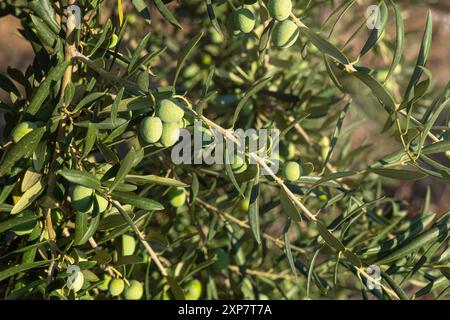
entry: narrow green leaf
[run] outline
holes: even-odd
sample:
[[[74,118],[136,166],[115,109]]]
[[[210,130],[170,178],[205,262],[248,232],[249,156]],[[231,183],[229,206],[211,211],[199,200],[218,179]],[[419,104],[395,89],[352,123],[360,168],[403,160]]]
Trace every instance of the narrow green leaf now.
[[[60,63],[51,70],[48,75],[45,79],[40,85],[36,92],[33,96],[26,110],[27,114],[34,115],[38,112],[49,95],[52,88],[53,82],[57,82],[61,79],[70,63],[69,61],[65,61]]]
[[[132,205],[141,209],[154,211],[158,210],[162,210],[165,208],[159,202],[130,193],[116,191],[112,193],[112,197],[116,200],[122,203],[124,203]]]
[[[142,185],[149,184],[154,184],[164,186],[185,187],[189,186],[188,185],[182,182],[175,179],[157,176],[155,175],[126,175],[124,179],[129,182],[136,184]]]
[[[36,147],[44,135],[46,131],[46,127],[41,127],[30,132],[23,137],[18,143],[13,145],[10,149],[7,150],[2,162],[0,166],[0,177],[10,172],[10,171],[16,163],[16,162],[25,157],[28,157],[36,148]]]
[[[259,220],[259,167],[258,171],[253,183],[251,190],[248,215],[249,220],[249,224],[256,240],[259,245],[261,245],[260,223]]]
[[[29,210],[27,210],[17,215],[11,217],[4,221],[0,222],[0,234],[6,231],[22,224],[36,220],[37,220],[38,216],[33,212]]]
[[[389,70],[385,80],[385,83],[393,73],[400,62],[403,55],[404,49],[404,39],[405,35],[403,19],[397,5],[396,5],[394,1],[390,0],[390,3],[394,9],[395,13],[396,27],[396,43],[392,62],[389,68]]]
[[[350,63],[347,57],[343,54],[341,50],[320,35],[309,29],[305,27],[300,27],[301,34],[305,35],[311,43],[319,49],[323,53],[333,58],[341,63],[345,65],[349,65]]]
[[[381,265],[384,264],[388,264],[408,255],[413,252],[430,243],[439,239],[445,239],[448,235],[450,228],[450,215],[448,211],[434,226],[427,231],[421,234],[402,244],[398,247],[392,250],[382,258],[375,262]]]
[[[118,171],[112,184],[109,188],[109,192],[112,192],[117,186],[119,184],[123,181],[125,177],[131,170],[134,167],[136,155],[136,151],[132,148],[125,157],[120,163],[120,166]]]
[[[84,244],[81,241],[86,233],[88,228],[88,221],[89,213],[87,212],[78,212],[74,215],[76,216],[75,223],[74,244],[76,245],[80,245]]]
[[[127,69],[128,73],[130,73],[134,70],[136,63],[140,57],[143,49],[145,49],[150,38],[151,34],[152,33],[148,33],[139,43],[131,58]]]
[[[413,89],[415,85],[419,80],[422,74],[423,70],[421,67],[425,67],[427,62],[432,40],[432,17],[431,10],[429,10],[427,18],[426,27],[423,35],[421,47],[419,53],[414,71],[409,82],[404,96],[404,100],[409,101],[413,98],[414,94]]]
[[[297,207],[292,201],[289,197],[286,192],[282,187],[280,190],[280,200],[283,210],[292,220],[296,221],[300,221],[302,220],[301,215]]]
[[[97,127],[93,124],[89,122],[85,140],[84,141],[83,155],[81,156],[84,158],[88,156],[96,142],[98,135],[98,131]]]
[[[21,272],[22,272],[35,268],[37,268],[48,265],[53,260],[43,260],[45,261],[41,261],[23,264],[14,266],[2,271],[0,271],[0,281],[2,281],[11,277]]]
[[[378,42],[381,38],[386,26],[388,15],[388,9],[384,1],[380,1],[382,2],[378,5],[379,12],[380,26],[382,28],[373,28],[366,42],[361,50],[359,57],[363,56],[373,48]]]
[[[203,36],[203,33],[200,33],[189,41],[183,48],[178,59],[175,75],[172,85],[174,89],[176,87],[176,83],[179,77],[181,70],[190,54],[197,45]]]
[[[365,73],[359,72],[353,72],[352,74],[363,82],[373,93],[381,102],[385,106],[389,112],[391,112],[396,109],[396,104],[394,99],[387,89],[382,85],[374,78],[370,75]]]
[[[250,98],[260,91],[265,88],[268,83],[272,78],[271,76],[259,80],[252,84],[252,85],[247,91],[243,97],[239,102],[234,113],[232,122],[231,127],[233,128],[235,125],[240,113],[242,109],[246,104]]]
[[[35,184],[27,190],[25,192],[20,198],[18,202],[16,203],[11,211],[11,214],[16,214],[24,210],[25,209],[35,201],[37,197],[41,194],[44,189],[44,183],[43,179],[41,179]]]
[[[400,180],[419,180],[425,178],[427,175],[421,172],[402,169],[382,168],[370,168],[369,171],[388,178]]]
[[[182,29],[181,25],[179,23],[169,10],[166,7],[162,1],[163,0],[153,0],[153,1],[155,5],[158,10],[166,20],[168,20],[171,24],[180,29]]]
[[[65,168],[65,169],[60,170],[58,173],[64,177],[67,180],[73,183],[84,186],[85,187],[95,189],[99,189],[101,188],[101,184],[99,180],[93,175],[87,172],[74,170]]]

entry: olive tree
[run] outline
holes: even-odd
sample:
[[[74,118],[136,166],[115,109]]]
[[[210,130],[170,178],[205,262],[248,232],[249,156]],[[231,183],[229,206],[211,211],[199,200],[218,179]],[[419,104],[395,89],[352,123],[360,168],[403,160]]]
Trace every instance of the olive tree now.
[[[420,200],[422,206],[413,213],[406,199],[395,198],[391,190],[407,180],[449,183],[449,87],[437,88],[427,65],[432,39],[432,20],[429,12],[417,58],[412,64],[403,57],[407,41],[401,7],[393,1],[380,1],[374,6],[353,1],[254,0],[120,1],[88,0],[8,0],[0,2],[0,16],[10,14],[21,20],[20,34],[31,46],[35,57],[22,71],[11,67],[0,78],[0,87],[10,99],[0,103],[6,121],[0,153],[0,293],[3,298],[80,299],[265,299],[354,298],[403,299],[448,297],[450,251],[447,244],[450,212],[433,212],[430,205],[432,187]],[[354,138],[356,126],[385,133],[367,143]],[[219,161],[205,162],[206,150],[213,145],[216,157]],[[278,132],[277,137],[261,135],[261,129]],[[241,139],[237,129],[255,130]],[[180,150],[185,152],[182,162],[174,157]]]

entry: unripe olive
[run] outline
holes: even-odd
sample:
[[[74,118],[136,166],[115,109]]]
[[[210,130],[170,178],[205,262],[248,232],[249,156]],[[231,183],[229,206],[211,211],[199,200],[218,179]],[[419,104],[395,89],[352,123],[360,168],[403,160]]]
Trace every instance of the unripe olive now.
[[[157,117],[145,117],[141,122],[139,128],[140,134],[143,140],[148,143],[156,143],[160,139],[162,134],[163,126],[161,119]]]
[[[211,65],[212,61],[212,59],[211,55],[207,54],[204,54],[201,58],[202,65],[203,64],[208,66]]]
[[[194,77],[200,73],[201,71],[198,65],[196,64],[192,64],[188,66],[183,73],[184,77],[190,79]]]
[[[269,297],[267,295],[263,294],[259,294],[259,300],[269,300]]]
[[[321,147],[321,155],[322,159],[326,159],[327,156],[331,147],[330,146],[330,141],[328,137],[326,136],[323,136],[319,142],[319,146]]]
[[[234,173],[240,173],[244,172],[247,168],[247,163],[246,165],[245,159],[243,155],[234,155],[231,165],[231,167]]]
[[[239,8],[241,9],[236,10],[234,16],[236,29],[237,29],[244,33],[249,33],[254,29],[255,25],[255,17],[253,13],[248,9],[244,8]]]
[[[112,279],[109,286],[109,291],[112,296],[118,296],[123,292],[125,285],[124,281],[121,279]]]
[[[210,28],[209,33],[210,38],[211,38],[212,43],[218,44],[222,42],[223,40],[223,35],[222,35],[214,28]]]
[[[126,286],[124,293],[124,296],[126,300],[139,300],[142,298],[143,294],[143,288],[142,284],[138,281],[134,280],[131,280],[129,286]]]
[[[286,163],[284,167],[284,175],[287,180],[291,181],[295,181],[299,179],[301,175],[301,167],[298,163],[293,161],[290,161]]]
[[[107,291],[109,287],[110,283],[112,279],[112,277],[108,274],[104,274],[102,278],[102,282],[101,283],[97,288],[101,291]]]
[[[287,160],[289,160],[293,158],[295,156],[296,150],[295,144],[291,143],[286,144],[281,144],[280,149],[280,155]]]
[[[282,21],[286,19],[290,16],[292,9],[292,1],[290,0],[269,0],[267,7],[268,10],[271,17],[279,21]]]
[[[37,125],[33,123],[28,121],[24,121],[16,126],[11,132],[11,136],[14,142],[16,143],[22,139],[25,135],[37,128]]]
[[[449,150],[445,152],[447,158],[450,159],[450,150]]]
[[[178,140],[180,136],[180,128],[176,122],[173,122],[169,123],[165,123],[163,124],[162,133],[160,141],[163,146],[168,147],[173,146]]]
[[[285,20],[280,22],[275,25],[273,29],[272,36],[273,43],[276,47],[284,49],[284,48],[288,48],[295,43],[299,36],[299,29],[297,25],[293,21],[289,20]]]
[[[197,300],[201,297],[202,289],[202,285],[200,281],[196,279],[194,279],[188,283],[185,296],[186,300]]]
[[[164,99],[160,101],[159,102],[157,108],[157,115],[162,121],[167,123],[176,122],[182,119],[184,115],[184,111],[180,105],[175,101],[168,99]]]
[[[216,251],[217,258],[216,262],[213,264],[214,268],[219,269],[217,270],[225,269],[227,268],[230,262],[228,254],[224,249],[220,248]]]
[[[95,195],[95,201],[97,202],[98,208],[98,212],[101,213],[105,212],[109,205],[109,204],[108,200],[107,200],[101,196],[97,195]]]
[[[73,279],[71,284],[71,288],[74,292],[78,292],[83,287],[84,281],[84,276],[82,272],[80,271],[81,272],[76,272],[75,277],[76,275],[75,279]]]
[[[177,208],[181,207],[185,204],[186,200],[186,194],[184,188],[180,187],[174,187],[169,190],[169,191],[167,195],[170,203],[173,207]]]
[[[245,198],[247,199],[242,199],[239,203],[238,208],[241,213],[247,213],[249,209],[250,202],[250,198]]]
[[[122,255],[125,256],[133,255],[136,246],[136,242],[133,236],[127,234],[123,234],[121,239]]]
[[[88,212],[90,209],[92,204],[93,190],[89,188],[84,187],[84,186],[77,185],[72,188],[71,198],[72,204],[75,209],[80,212]]]

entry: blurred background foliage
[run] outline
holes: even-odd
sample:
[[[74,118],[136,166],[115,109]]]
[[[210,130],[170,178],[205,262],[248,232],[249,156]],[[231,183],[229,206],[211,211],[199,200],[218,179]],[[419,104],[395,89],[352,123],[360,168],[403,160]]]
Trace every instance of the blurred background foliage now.
[[[96,137],[97,143],[84,160],[87,171],[100,178],[108,171],[112,179],[118,170],[111,170],[111,164],[123,165],[132,145],[143,153],[135,155],[138,160],[122,189],[162,203],[164,210],[140,209],[126,199],[118,198],[145,239],[141,242],[113,204],[108,206],[107,213],[99,215],[99,223],[90,240],[73,243],[77,223],[66,190],[76,180],[68,174],[57,175],[59,188],[50,196],[59,206],[48,205],[49,198],[39,197],[19,217],[35,222],[32,233],[18,231],[5,225],[12,222],[11,209],[23,193],[15,194],[11,185],[22,179],[30,164],[15,168],[9,178],[1,176],[0,251],[0,294],[6,298],[119,298],[104,284],[112,278],[140,281],[144,286],[144,299],[190,298],[195,299],[366,299],[447,298],[450,289],[448,236],[450,201],[448,145],[449,107],[439,108],[448,99],[449,61],[447,57],[449,28],[448,4],[444,1],[396,1],[405,23],[405,44],[398,65],[386,81],[398,38],[394,7],[390,1],[385,1],[389,16],[382,37],[361,56],[361,50],[372,33],[365,25],[365,13],[370,1],[295,1],[294,14],[303,23],[341,49],[362,75],[368,73],[386,88],[408,113],[398,121],[404,134],[401,138],[395,122],[395,112],[386,112],[373,92],[358,78],[343,71],[344,65],[328,57],[303,34],[293,47],[284,50],[262,45],[263,31],[270,19],[260,0],[251,6],[257,18],[254,32],[233,37],[227,29],[227,18],[242,1],[164,1],[171,15],[162,16],[153,1],[121,1],[126,27],[121,27],[117,1],[84,0],[75,2],[83,9],[84,23],[78,35],[78,49],[90,58],[92,64],[81,62],[72,79],[76,90],[70,105],[81,110],[72,120],[97,123],[107,117],[121,88],[125,87],[123,99],[148,96],[148,91],[159,98],[174,92],[188,97],[196,110],[223,127],[229,127],[237,105],[252,86],[269,74],[273,78],[244,104],[235,128],[260,128],[272,125],[287,131],[281,142],[281,159],[301,162],[304,176],[287,186],[322,223],[294,219],[298,213],[273,179],[263,177],[259,183],[259,220],[261,245],[255,239],[255,227],[245,204],[222,166],[174,166],[170,160],[170,151],[156,146],[145,146],[135,137],[137,124],[148,110],[139,108],[131,113],[122,132],[105,128]],[[13,79],[18,89],[1,91],[2,108],[6,121],[1,125],[2,143],[7,148],[11,130],[24,115],[24,109],[49,69],[63,59],[64,30],[58,30],[58,43],[46,44],[46,35],[36,31],[36,10],[22,1],[7,0],[0,5],[0,32],[6,32],[0,49],[1,72]],[[416,66],[430,7],[433,13],[433,42],[426,67],[432,71],[420,78],[424,93],[417,86],[412,103],[404,94]],[[66,286],[67,265],[78,264],[83,271],[82,289],[75,293]],[[69,126],[67,141],[82,154],[85,149],[86,127]],[[176,209],[166,196],[172,184],[186,187],[187,203]],[[381,268],[382,289],[371,291],[366,275],[360,272],[373,264]],[[201,38],[189,56],[173,89],[175,72],[188,42],[201,34]],[[406,151],[417,153],[417,144],[433,150],[418,159],[420,167],[410,164]],[[56,234],[56,243],[49,236],[43,216],[50,207]],[[255,177],[237,180],[247,199],[254,188]],[[169,275],[164,275],[151,258],[144,242],[151,244]],[[69,149],[57,167],[77,168]],[[141,182],[137,176],[171,177],[169,185],[151,178]],[[32,118],[52,127],[48,112]],[[140,50],[137,67],[130,66],[133,55]],[[385,165],[401,159],[397,172]],[[59,89],[56,85],[54,95],[46,101],[57,101]],[[55,135],[54,129],[45,137],[50,145]],[[436,140],[427,139],[427,123]],[[126,253],[123,248],[131,243],[137,245]],[[17,26],[17,30],[5,26],[5,21]],[[418,126],[409,116],[424,124]]]

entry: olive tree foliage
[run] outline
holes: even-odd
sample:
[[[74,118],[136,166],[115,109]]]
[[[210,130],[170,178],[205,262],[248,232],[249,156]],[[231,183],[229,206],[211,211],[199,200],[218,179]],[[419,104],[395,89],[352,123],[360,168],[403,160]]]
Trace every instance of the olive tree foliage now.
[[[288,299],[353,297],[387,299],[448,298],[450,250],[447,245],[450,213],[431,211],[430,200],[433,190],[429,188],[415,216],[406,200],[396,198],[388,191],[406,181],[425,179],[447,183],[449,179],[449,87],[437,89],[426,66],[432,40],[432,20],[429,12],[416,61],[411,64],[403,57],[407,48],[401,7],[393,1],[377,1],[379,17],[377,28],[367,28],[366,6],[355,1],[207,0],[168,1],[36,0],[8,0],[0,2],[0,16],[10,14],[21,20],[20,34],[33,48],[34,60],[21,71],[10,67],[0,78],[0,87],[10,99],[0,102],[7,123],[1,130],[6,139],[0,148],[0,292],[2,298],[81,299]],[[266,159],[248,150],[241,162],[220,164],[173,164],[171,151],[183,128],[192,133],[195,120],[203,124],[203,132],[216,131],[235,144],[234,128],[279,128],[281,170],[270,170]],[[375,127],[384,134],[372,141],[353,141],[352,129]],[[338,32],[352,30],[345,38]]]

